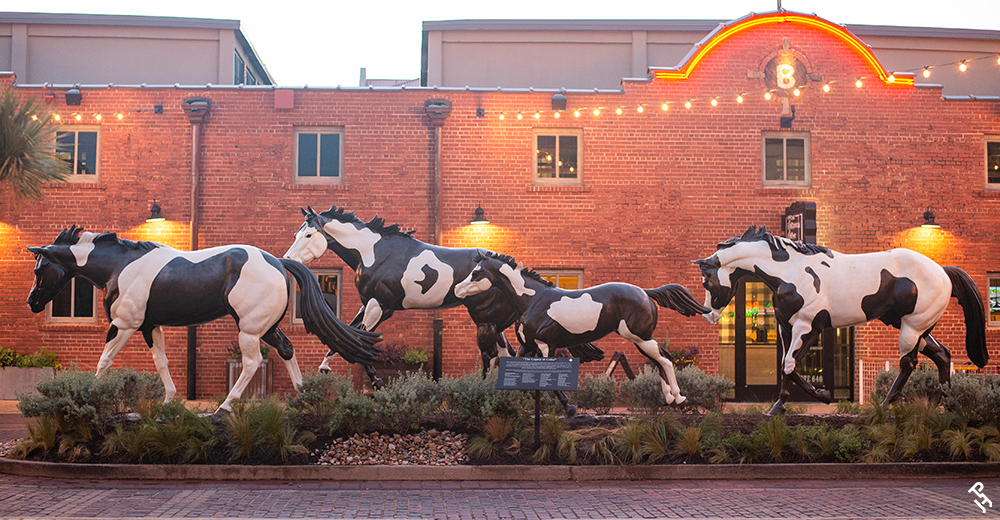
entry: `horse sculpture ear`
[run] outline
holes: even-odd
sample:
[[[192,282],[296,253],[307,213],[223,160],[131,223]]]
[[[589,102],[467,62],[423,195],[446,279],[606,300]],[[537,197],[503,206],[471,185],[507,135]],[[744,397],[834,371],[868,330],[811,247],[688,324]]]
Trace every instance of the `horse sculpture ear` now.
[[[34,247],[28,246],[27,248],[29,252],[30,252],[35,255],[39,255],[46,256],[48,251],[46,248],[42,247]]]
[[[306,211],[306,210],[300,207],[300,210],[304,217],[308,217],[309,214]]]

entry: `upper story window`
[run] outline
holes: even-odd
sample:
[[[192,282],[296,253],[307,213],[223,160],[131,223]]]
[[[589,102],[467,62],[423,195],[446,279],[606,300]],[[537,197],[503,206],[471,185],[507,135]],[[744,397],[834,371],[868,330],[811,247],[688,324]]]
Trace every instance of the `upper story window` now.
[[[72,172],[71,181],[86,181],[95,182],[98,178],[99,129],[94,127],[61,127],[57,132],[57,153],[60,159],[64,160],[72,166]]]
[[[342,184],[343,148],[343,128],[309,127],[302,127],[295,130],[294,156],[295,166],[294,177],[296,183],[317,184]]]
[[[988,276],[989,311],[988,324],[991,327],[1000,327],[1000,273],[989,273]]]
[[[762,143],[763,185],[767,187],[809,187],[811,183],[810,162],[810,134],[806,132],[762,132]]]
[[[581,129],[536,129],[533,136],[534,146],[533,184],[582,185],[582,139],[583,133]]]
[[[986,153],[986,176],[987,188],[1000,189],[1000,136],[988,136],[985,143]]]
[[[234,52],[234,85],[247,84],[245,80],[245,73],[246,69],[244,60],[239,54],[238,52]]]
[[[545,279],[555,284],[559,288],[567,290],[578,290],[583,288],[583,270],[566,270],[544,269],[536,269],[535,271]]]
[[[326,301],[332,310],[340,317],[341,311],[341,269],[312,269],[317,278]],[[293,324],[302,324],[301,301],[301,290],[295,282],[290,285],[294,288],[294,292],[291,296],[291,315]]]
[[[47,306],[47,322],[55,324],[91,324],[96,323],[97,292],[91,283],[78,277],[74,277],[70,282]]]

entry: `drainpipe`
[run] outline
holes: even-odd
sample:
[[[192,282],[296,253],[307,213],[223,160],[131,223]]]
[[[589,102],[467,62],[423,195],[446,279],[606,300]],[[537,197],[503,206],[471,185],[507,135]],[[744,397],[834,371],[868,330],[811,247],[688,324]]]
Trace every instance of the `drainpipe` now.
[[[430,99],[425,101],[424,110],[430,120],[434,133],[433,137],[434,161],[431,186],[431,214],[432,244],[441,246],[441,186],[442,182],[441,159],[441,136],[442,128],[451,111],[451,101],[443,99]],[[435,309],[433,323],[433,380],[438,381],[442,375],[443,333],[444,324],[441,311]]]
[[[182,107],[192,126],[191,159],[191,218],[190,227],[191,251],[198,249],[199,208],[200,204],[199,194],[200,184],[199,160],[200,153],[200,132],[202,125],[206,123],[210,112],[211,100],[204,97],[190,97],[183,100]],[[196,386],[197,376],[197,327],[192,325],[188,328],[187,347],[187,400],[193,400],[197,398]]]

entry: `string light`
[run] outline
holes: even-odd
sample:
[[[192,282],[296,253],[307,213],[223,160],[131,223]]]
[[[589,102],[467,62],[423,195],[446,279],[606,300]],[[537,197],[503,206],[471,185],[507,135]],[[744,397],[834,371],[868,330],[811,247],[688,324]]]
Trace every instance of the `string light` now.
[[[827,83],[823,85],[822,90],[827,93],[830,92],[830,85]]]
[[[537,120],[540,119],[541,115],[539,112],[537,112],[534,114],[534,118]]]
[[[793,90],[793,95],[797,97],[801,95],[801,93],[800,89],[797,88]]]
[[[58,114],[54,114],[53,116],[54,120],[59,121],[61,121],[61,116]]]
[[[98,113],[94,116],[97,121],[101,121],[103,117],[102,114]]]
[[[516,117],[518,120],[522,120],[523,118],[523,116],[519,111]]]
[[[120,120],[123,120],[124,116],[124,114],[120,112],[119,112],[114,115]]]
[[[718,102],[716,98],[712,98],[711,102],[710,102],[712,106],[717,106],[718,104]]]
[[[599,116],[600,114],[600,110],[597,108],[596,107],[593,111],[593,115],[595,116]]]
[[[887,80],[886,81],[891,84],[895,82],[895,76],[892,74],[890,74],[887,78]]]
[[[931,74],[930,69],[929,67],[924,67],[922,74],[924,78],[929,78]]]
[[[580,117],[580,112],[579,110],[575,110],[573,114],[575,118],[576,117]]]
[[[663,111],[667,111],[669,107],[668,105],[669,104],[665,102],[661,105],[661,108]]]
[[[561,115],[559,111],[555,111],[553,115],[554,118],[558,119],[562,116]]]
[[[1000,55],[998,55],[997,62],[999,66],[1000,64]]]
[[[82,115],[78,113],[74,115],[76,116],[75,117],[76,121],[81,121],[82,119]]]
[[[691,101],[686,101],[684,107],[685,105],[685,108],[689,109],[693,106],[692,105]]]
[[[642,104],[638,105],[636,110],[637,110],[638,113],[642,113],[644,112],[644,108]]]
[[[736,98],[736,102],[739,103],[743,103],[744,99],[742,95],[738,95]]]
[[[966,71],[968,67],[967,68],[966,60],[962,60],[959,65],[959,68],[960,72],[964,72]]]
[[[771,100],[772,96],[771,92],[769,91],[767,92],[765,92],[764,97],[765,100]]]
[[[616,114],[618,115],[622,115],[622,110],[620,106],[616,108]]]
[[[37,115],[32,115],[32,119],[33,121],[37,121],[38,119]]]
[[[859,78],[858,78],[855,83],[856,88],[862,88],[863,84],[862,80]]]
[[[505,114],[501,112],[499,116],[500,121],[505,119]]]

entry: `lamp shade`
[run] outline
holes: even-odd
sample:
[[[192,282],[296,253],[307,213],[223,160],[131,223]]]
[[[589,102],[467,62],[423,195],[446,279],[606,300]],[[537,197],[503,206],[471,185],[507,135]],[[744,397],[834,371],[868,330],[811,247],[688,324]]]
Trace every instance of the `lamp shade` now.
[[[920,227],[927,228],[940,228],[940,225],[935,222],[935,216],[929,207],[928,210],[924,212],[923,217],[926,221]]]
[[[474,217],[471,222],[473,224],[485,224],[490,222],[484,217],[484,211],[481,207],[477,205],[477,207],[474,213]]]
[[[152,204],[151,209],[150,216],[146,220],[146,222],[155,222],[164,221],[165,219],[162,214],[160,205],[154,201],[153,206]]]

